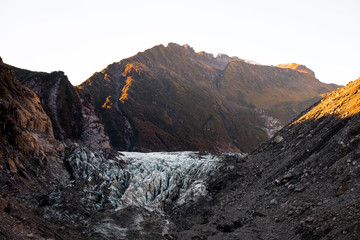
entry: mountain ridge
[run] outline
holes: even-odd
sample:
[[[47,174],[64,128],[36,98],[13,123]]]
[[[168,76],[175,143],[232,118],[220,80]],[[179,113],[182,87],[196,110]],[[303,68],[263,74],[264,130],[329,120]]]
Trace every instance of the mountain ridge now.
[[[38,95],[53,124],[55,137],[59,139],[71,139],[95,147],[114,147],[119,150],[154,151],[198,150],[227,151],[240,151],[250,152],[263,142],[306,107],[319,99],[321,94],[329,91],[338,86],[319,82],[311,70],[302,65],[296,64],[282,65],[282,68],[249,63],[237,57],[231,57],[221,53],[216,56],[203,51],[197,52],[188,45],[181,46],[170,42],[167,46],[159,45],[131,57],[109,65],[101,71],[95,73],[81,85],[73,87],[63,72],[44,73],[25,70],[10,66],[15,72],[16,77]],[[86,140],[98,135],[97,141]],[[136,99],[131,98],[135,93]]]
[[[260,143],[268,139],[270,133],[275,131],[267,128],[278,129],[293,118],[304,108],[320,98],[320,94],[330,91],[334,86],[321,83],[313,75],[295,70],[251,64],[236,57],[230,57],[224,54],[218,54],[217,58],[211,54],[200,52],[196,53],[188,44],[183,46],[170,42],[167,46],[159,45],[139,53],[134,56],[109,65],[100,72],[95,74],[77,87],[88,92],[94,97],[95,107],[105,122],[105,126],[112,126],[107,129],[113,147],[125,150],[124,146],[131,145],[130,149],[159,151],[194,150],[235,151],[251,151]],[[143,139],[152,139],[145,143]],[[125,126],[130,126],[131,130]],[[244,136],[239,138],[234,136]]]

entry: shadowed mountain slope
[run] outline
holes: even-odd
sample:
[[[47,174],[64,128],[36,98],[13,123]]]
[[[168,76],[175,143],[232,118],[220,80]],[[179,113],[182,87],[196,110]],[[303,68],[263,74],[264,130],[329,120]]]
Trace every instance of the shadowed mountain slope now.
[[[88,92],[93,96],[96,110],[100,113],[112,145],[117,149],[128,150],[174,151],[179,150],[251,151],[274,134],[279,128],[292,119],[304,109],[320,98],[320,94],[334,90],[335,86],[319,82],[310,70],[306,72],[302,70],[250,64],[238,58],[220,54],[216,57],[204,52],[197,53],[187,45],[182,46],[171,43],[166,47],[160,45],[132,57],[110,65],[100,72],[96,73],[78,87]],[[300,69],[306,68],[300,65]]]
[[[215,194],[217,199],[208,204],[188,206],[198,210],[196,214],[187,215],[186,221],[181,218],[182,211],[190,213],[189,209],[183,209],[173,215],[180,229],[179,239],[187,239],[194,237],[202,239],[358,239],[360,235],[360,211],[359,207],[360,195],[360,103],[360,79],[329,94],[298,117],[298,119],[281,130],[271,139],[246,158],[246,161],[237,164],[237,169],[232,173],[238,178],[232,178],[229,185]],[[215,186],[228,181],[230,175],[217,179]],[[205,223],[198,219],[208,219]]]

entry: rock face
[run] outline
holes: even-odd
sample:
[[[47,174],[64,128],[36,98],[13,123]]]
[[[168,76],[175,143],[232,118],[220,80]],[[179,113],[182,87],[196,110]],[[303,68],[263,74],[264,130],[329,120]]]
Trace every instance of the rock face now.
[[[359,221],[360,217],[360,173],[359,155],[360,151],[360,107],[359,103],[360,95],[360,80],[349,83],[346,87],[333,91],[302,114],[292,123],[280,130],[275,136],[246,158],[245,162],[239,163],[236,171],[238,178],[230,185],[223,190],[208,204],[195,204],[187,209],[183,209],[173,213],[173,220],[177,228],[179,239],[191,239],[192,237],[200,239],[235,239],[239,238],[250,239],[358,239],[360,235]],[[188,214],[186,220],[179,217],[190,209],[198,209],[203,208],[194,214]],[[196,222],[199,217],[208,217],[208,222],[204,224]]]
[[[27,88],[22,86],[20,82],[16,79],[12,70],[5,67],[2,61],[0,61],[0,74],[1,79],[0,92],[1,97],[0,102],[1,113],[0,120],[2,123],[1,134],[2,142],[8,146],[18,151],[27,156],[42,157],[46,157],[47,153],[52,152],[53,145],[50,144],[55,142],[53,134],[52,123],[41,106],[39,98],[32,91]]]
[[[68,178],[68,174],[59,158],[59,152],[64,151],[64,145],[54,138],[52,124],[49,118],[43,108],[37,95],[26,87],[22,86],[20,82],[15,78],[13,70],[4,66],[0,57],[0,121],[1,125],[0,132],[0,208],[0,239],[18,239],[37,231],[37,227],[46,223],[41,219],[33,216],[33,212],[37,205],[36,197],[43,195],[53,190],[54,185],[61,184]],[[39,235],[34,235],[34,238],[40,238]]]
[[[108,137],[104,132],[104,127],[96,113],[91,98],[71,85],[68,79],[63,72],[54,72],[50,73],[34,72],[10,66],[7,67],[13,69],[16,77],[20,82],[37,94],[45,111],[50,118],[53,126],[54,134],[56,139],[65,141],[66,140],[74,141],[84,145],[95,149],[102,148],[110,148],[110,143]]]
[[[110,65],[100,72],[96,73],[78,87],[94,96],[95,108],[100,114],[113,147],[120,150],[169,151],[182,150],[249,151],[253,150],[304,109],[319,99],[321,94],[334,90],[335,86],[322,83],[317,80],[312,71],[301,65],[277,67],[251,64],[241,59],[220,54],[216,57],[204,52],[196,53],[189,45],[182,46],[171,43],[166,47],[160,45],[132,57]]]

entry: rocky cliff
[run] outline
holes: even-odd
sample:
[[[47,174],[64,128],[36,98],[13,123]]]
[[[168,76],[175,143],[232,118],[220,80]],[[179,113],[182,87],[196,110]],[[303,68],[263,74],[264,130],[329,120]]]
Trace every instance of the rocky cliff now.
[[[39,99],[36,94],[29,89],[25,87],[15,78],[13,70],[5,67],[2,61],[0,61],[0,74],[1,79],[0,92],[1,99],[0,100],[1,114],[0,119],[2,123],[1,133],[2,143],[22,155],[27,156],[31,156],[41,158],[46,158],[46,155],[54,151],[54,145],[55,139],[53,133],[52,123],[42,107]],[[13,166],[13,172],[17,172],[18,167],[13,163],[8,162],[8,166]]]
[[[265,141],[285,124],[291,120],[305,108],[320,98],[321,94],[334,90],[336,86],[322,83],[317,80],[312,71],[301,65],[297,68],[289,66],[276,67],[251,64],[240,59],[222,54],[216,56],[203,52],[196,53],[191,47],[171,43],[166,47],[160,45],[132,57],[110,65],[102,71],[95,74],[78,87],[94,96],[95,108],[100,114],[113,147],[122,150],[168,151],[181,150],[243,151],[248,152],[256,148],[260,143]]]
[[[1,188],[0,195],[0,239],[25,239],[27,235],[38,231],[38,227],[42,225],[46,225],[45,221],[33,215],[38,203],[36,198],[51,191],[56,187],[67,181],[68,175],[63,163],[60,159],[60,153],[65,149],[63,143],[56,140],[53,134],[53,127],[50,119],[44,110],[37,95],[28,88],[23,86],[16,78],[12,69],[6,67],[0,58],[0,132],[0,184]],[[37,238],[35,234],[33,238]]]
[[[15,77],[24,85],[31,89],[39,97],[41,104],[52,122],[54,135],[57,140],[77,142],[81,144],[95,149],[104,148],[110,148],[110,144],[108,136],[104,133],[104,127],[101,121],[95,112],[92,99],[85,92],[80,91],[71,84],[66,76],[62,71],[49,73],[35,72],[18,68],[11,66],[7,66],[13,70]]]

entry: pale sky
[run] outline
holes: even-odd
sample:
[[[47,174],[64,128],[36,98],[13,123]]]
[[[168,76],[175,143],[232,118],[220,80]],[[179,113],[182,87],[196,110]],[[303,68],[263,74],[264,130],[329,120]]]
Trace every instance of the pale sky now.
[[[76,85],[84,81],[95,72],[100,71],[108,65],[157,45],[173,42],[183,45],[188,44],[196,50],[215,54],[222,53],[250,60],[266,65],[294,62],[303,64],[313,70],[320,81],[343,85],[360,77],[360,0],[354,0],[204,0],[185,0],[181,1],[161,0],[140,0],[136,1],[108,0],[0,0],[0,55],[5,63],[30,70],[50,72],[60,70],[65,72],[71,82]]]

